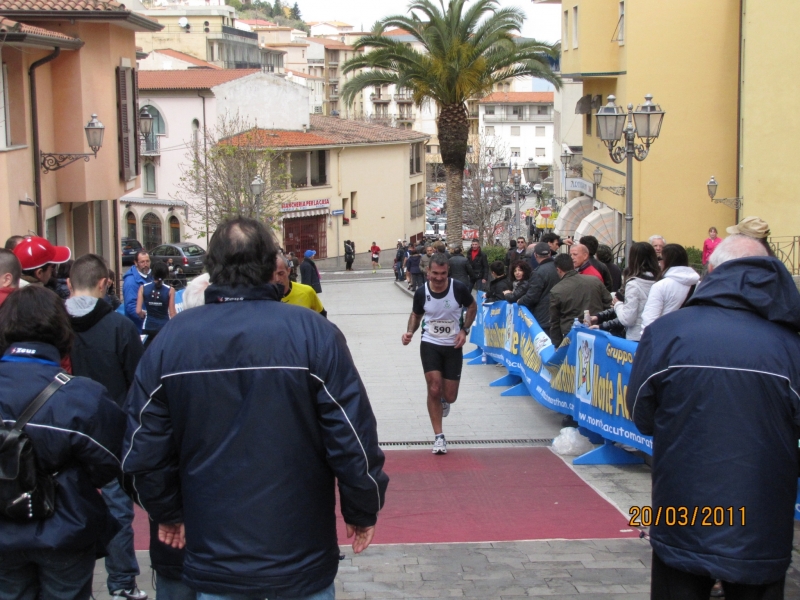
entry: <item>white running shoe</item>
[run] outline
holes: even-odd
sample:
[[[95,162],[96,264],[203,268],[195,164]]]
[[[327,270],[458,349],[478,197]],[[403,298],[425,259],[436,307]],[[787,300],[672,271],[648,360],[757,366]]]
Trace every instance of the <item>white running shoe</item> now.
[[[442,416],[443,418],[448,416],[449,414],[451,405],[443,399],[441,399],[441,401],[443,412]]]
[[[435,438],[435,440],[432,451],[433,454],[447,454],[446,442],[444,436]]]

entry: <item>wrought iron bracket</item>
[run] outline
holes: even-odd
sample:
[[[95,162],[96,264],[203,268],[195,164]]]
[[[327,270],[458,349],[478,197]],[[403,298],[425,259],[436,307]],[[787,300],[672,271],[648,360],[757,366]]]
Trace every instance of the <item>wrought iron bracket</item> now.
[[[742,198],[713,198],[712,201],[714,203],[720,203],[725,205],[735,210],[738,210],[742,208]]]
[[[626,186],[598,186],[599,189],[605,190],[610,192],[615,195],[624,196],[626,192]]]
[[[44,173],[46,174],[52,171],[58,170],[81,159],[88,163],[92,155],[96,158],[99,147],[97,148],[92,148],[93,152],[89,153],[46,153],[40,152],[40,164]]]

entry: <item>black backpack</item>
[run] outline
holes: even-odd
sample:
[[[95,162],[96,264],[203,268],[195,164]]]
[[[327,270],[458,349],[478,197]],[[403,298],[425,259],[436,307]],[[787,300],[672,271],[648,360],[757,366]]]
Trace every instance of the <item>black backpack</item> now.
[[[45,519],[53,515],[55,511],[56,482],[53,474],[44,473],[37,466],[36,454],[31,440],[22,429],[54,393],[73,378],[61,371],[55,378],[26,408],[12,427],[0,423],[0,517],[14,521],[23,522]]]

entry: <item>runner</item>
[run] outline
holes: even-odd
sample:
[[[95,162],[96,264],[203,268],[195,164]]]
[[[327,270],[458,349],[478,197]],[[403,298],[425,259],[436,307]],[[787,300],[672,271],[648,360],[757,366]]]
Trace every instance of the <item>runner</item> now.
[[[379,260],[380,256],[381,248],[373,241],[372,245],[370,249],[373,271],[373,273],[376,273],[376,270],[380,268]]]
[[[446,454],[446,443],[442,428],[442,418],[449,414],[451,404],[456,402],[463,361],[462,352],[470,327],[476,316],[477,306],[467,286],[448,277],[447,257],[441,253],[436,253],[431,258],[428,274],[428,281],[415,292],[412,312],[409,319],[407,330],[402,336],[403,345],[409,345],[415,331],[422,325],[422,340],[420,346],[420,353],[427,386],[427,406],[435,436],[432,454]]]

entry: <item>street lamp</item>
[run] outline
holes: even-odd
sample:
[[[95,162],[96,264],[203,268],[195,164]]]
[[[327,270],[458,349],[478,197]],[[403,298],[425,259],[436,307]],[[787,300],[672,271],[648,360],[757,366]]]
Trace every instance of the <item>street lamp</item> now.
[[[97,153],[102,146],[105,126],[97,120],[97,114],[92,114],[91,120],[84,127],[86,137],[88,144],[92,151],[91,153],[44,153],[40,152],[40,164],[45,174],[62,168],[78,160],[83,159],[87,163],[92,156],[96,157]]]
[[[260,217],[260,207],[261,195],[263,191],[264,187],[264,181],[257,174],[250,185],[250,192],[254,195],[256,204],[256,219],[258,220]]]
[[[601,184],[603,176],[602,170],[597,166],[593,172],[593,178],[596,189],[603,189],[609,191],[614,194],[621,196],[625,195],[626,191],[626,186],[602,186]],[[595,192],[595,199],[597,195]]]
[[[145,137],[149,136],[152,131],[152,127],[154,119],[152,115],[148,112],[146,108],[143,108],[139,115],[139,130],[141,134]]]
[[[715,198],[717,190],[718,184],[713,175],[707,184],[707,190],[712,202],[725,204],[727,206],[736,210],[741,209],[743,198],[735,197],[737,198]]]
[[[526,184],[521,184],[521,176],[517,169],[516,162],[511,168],[502,161],[492,167],[492,173],[494,181],[500,188],[502,194],[507,197],[514,197],[516,214],[515,221],[515,236],[519,237],[521,229],[520,216],[520,206],[519,208],[520,195],[527,196],[533,192],[533,186],[528,176],[529,172],[533,178],[533,174],[536,169],[536,165],[531,166],[533,161],[529,160],[523,168],[527,180]]]
[[[633,105],[629,103],[627,112],[615,103],[616,98],[612,95],[608,96],[608,104],[600,108],[597,113],[597,131],[609,151],[610,158],[617,164],[627,160],[625,193],[626,197],[626,229],[625,250],[627,258],[632,242],[632,204],[632,172],[633,160],[642,161],[647,157],[650,145],[658,138],[665,113],[660,106],[652,102],[652,95],[648,94],[645,98],[645,103],[633,110]],[[621,138],[625,146],[616,146]],[[636,145],[637,135],[641,143]]]

